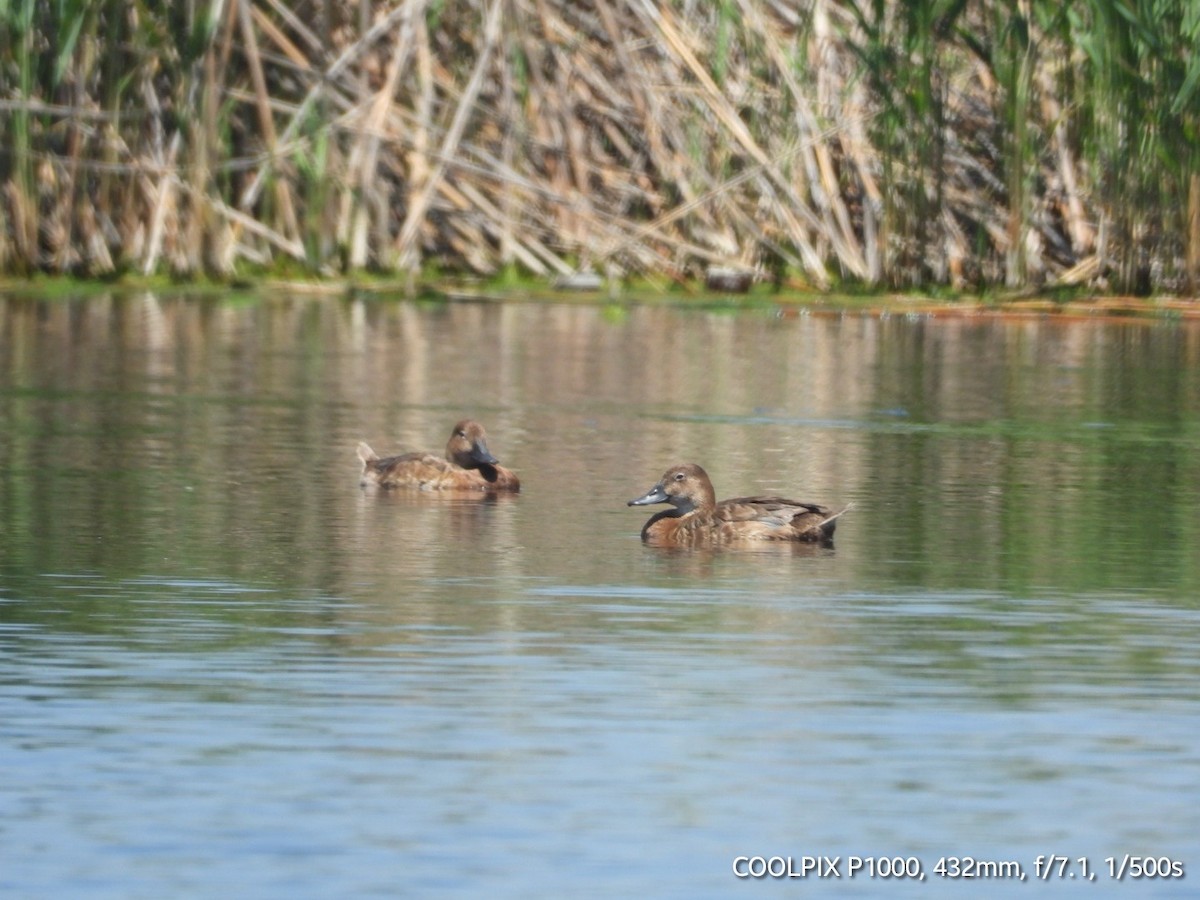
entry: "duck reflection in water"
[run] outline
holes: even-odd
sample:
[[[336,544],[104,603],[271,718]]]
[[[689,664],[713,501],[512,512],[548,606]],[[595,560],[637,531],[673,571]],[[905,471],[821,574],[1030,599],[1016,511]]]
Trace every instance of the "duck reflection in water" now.
[[[776,541],[798,542],[831,546],[838,518],[850,507],[835,513],[825,506],[769,496],[740,497],[717,502],[710,478],[701,466],[688,463],[672,466],[646,494],[628,502],[629,507],[668,502],[672,508],[658,512],[642,527],[641,538],[648,544],[667,547],[707,546],[745,542]]]
[[[363,441],[358,444],[358,455],[363,464],[360,485],[386,488],[415,488],[425,491],[464,493],[519,492],[520,482],[516,474],[501,466],[488,447],[484,427],[474,420],[464,419],[453,427],[443,458],[432,453],[416,452],[381,458]]]

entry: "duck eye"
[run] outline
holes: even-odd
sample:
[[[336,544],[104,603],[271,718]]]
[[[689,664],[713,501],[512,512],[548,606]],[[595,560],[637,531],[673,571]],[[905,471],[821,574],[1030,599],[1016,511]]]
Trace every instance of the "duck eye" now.
[[[685,476],[683,472],[679,472],[674,475],[674,480],[678,482],[684,480]]]

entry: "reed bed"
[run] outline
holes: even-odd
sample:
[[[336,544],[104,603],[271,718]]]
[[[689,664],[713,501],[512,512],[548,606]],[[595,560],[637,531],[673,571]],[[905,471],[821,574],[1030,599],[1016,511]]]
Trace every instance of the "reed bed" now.
[[[1200,279],[1200,6],[1186,0],[1122,0],[1061,3],[1036,0],[806,0],[594,0],[191,0],[162,4],[108,0],[2,0],[0,9],[0,271],[102,275],[126,272],[225,277],[250,270],[424,275],[457,272],[555,277],[585,271],[671,282],[721,265],[819,289],[850,285],[1030,289],[1079,284],[1115,291],[1196,293]]]

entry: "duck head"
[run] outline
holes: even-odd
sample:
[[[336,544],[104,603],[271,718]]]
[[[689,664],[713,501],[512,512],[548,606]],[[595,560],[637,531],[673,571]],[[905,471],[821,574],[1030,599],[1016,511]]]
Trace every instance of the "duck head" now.
[[[715,494],[710,479],[703,468],[695,464],[681,464],[672,467],[665,472],[660,480],[645,494],[638,498],[628,501],[628,506],[641,506],[659,503],[669,503],[676,509],[675,515],[682,516],[699,509],[703,510],[715,508]]]
[[[483,426],[472,420],[466,419],[457,423],[452,430],[446,449],[446,458],[465,469],[479,469],[496,465],[499,461],[489,451],[486,441],[486,434]]]

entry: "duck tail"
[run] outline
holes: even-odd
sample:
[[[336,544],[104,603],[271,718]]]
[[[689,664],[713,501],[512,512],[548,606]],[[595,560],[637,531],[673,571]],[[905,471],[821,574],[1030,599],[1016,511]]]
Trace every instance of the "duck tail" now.
[[[371,463],[377,461],[379,458],[369,445],[360,441],[357,446],[357,454],[365,467]]]

